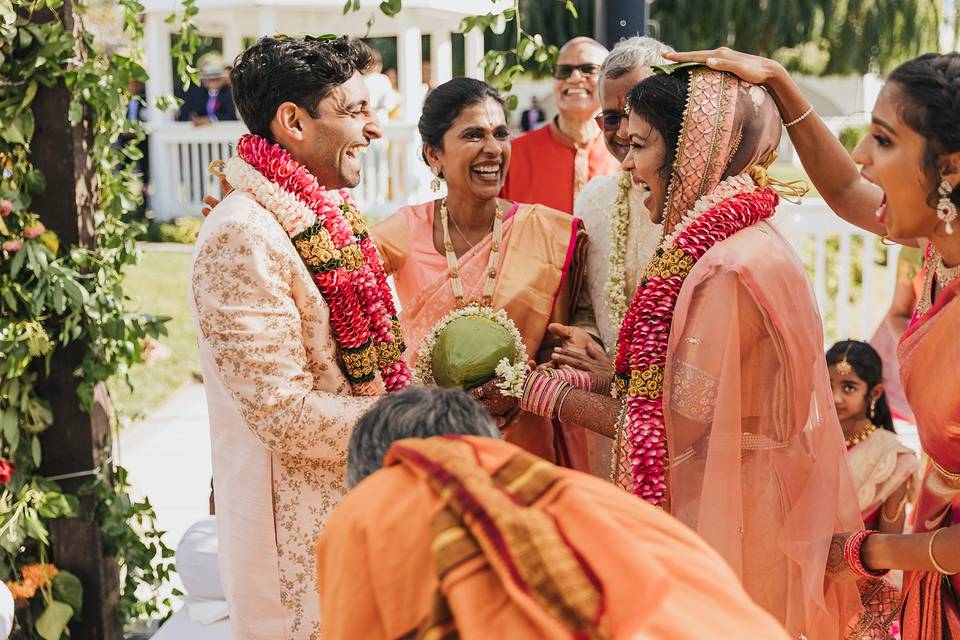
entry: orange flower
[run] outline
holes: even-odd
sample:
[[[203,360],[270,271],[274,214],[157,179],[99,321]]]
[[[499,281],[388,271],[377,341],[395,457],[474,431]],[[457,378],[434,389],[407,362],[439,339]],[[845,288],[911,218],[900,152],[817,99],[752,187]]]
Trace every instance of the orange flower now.
[[[6,585],[13,596],[15,600],[25,602],[34,596],[37,590],[37,586],[32,580],[26,579],[25,580],[16,582],[8,581],[7,580]]]
[[[25,582],[31,582],[38,588],[45,588],[49,583],[49,581],[59,573],[58,569],[52,564],[31,564],[21,567],[21,574]]]

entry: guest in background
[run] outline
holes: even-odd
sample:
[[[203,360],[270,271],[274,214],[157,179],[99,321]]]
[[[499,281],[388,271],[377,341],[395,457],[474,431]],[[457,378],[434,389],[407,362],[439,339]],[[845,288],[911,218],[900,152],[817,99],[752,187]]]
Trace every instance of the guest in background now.
[[[906,506],[916,479],[918,464],[917,455],[897,439],[883,384],[883,363],[878,353],[867,343],[856,341],[841,341],[834,345],[826,354],[837,413],[846,440],[847,456],[865,527],[887,533],[903,533]]]
[[[178,120],[183,121],[189,121],[198,126],[214,123],[220,121],[230,121],[237,120],[237,115],[229,82],[228,72],[219,57],[211,55],[201,62],[200,69],[201,82],[200,86],[192,86],[185,97],[179,113]]]
[[[546,115],[540,107],[538,98],[534,95],[531,99],[530,107],[521,114],[521,127],[522,131],[527,132],[539,128],[546,119]]]
[[[607,152],[601,132],[594,119],[600,108],[597,85],[600,67],[608,53],[607,49],[593,39],[579,36],[566,43],[560,50],[554,70],[553,96],[560,114],[548,125],[520,136],[513,141],[513,160],[501,194],[507,200],[542,204],[567,213],[573,213],[574,199],[591,177],[619,172],[619,163]]]

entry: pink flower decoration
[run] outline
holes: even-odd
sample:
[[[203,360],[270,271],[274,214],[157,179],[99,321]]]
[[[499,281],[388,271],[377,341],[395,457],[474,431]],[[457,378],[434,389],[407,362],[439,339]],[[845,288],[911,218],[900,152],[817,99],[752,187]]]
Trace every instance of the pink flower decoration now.
[[[619,378],[628,385],[632,374],[654,365],[664,368],[674,310],[685,276],[671,276],[667,278],[656,276],[641,283],[627,312],[619,335],[615,366]],[[626,401],[626,417],[623,432],[623,450],[620,455],[629,468],[628,477],[619,479],[626,490],[657,506],[665,506],[667,498],[666,474],[667,446],[661,394],[655,399],[641,395],[628,397]],[[772,189],[765,189],[738,194],[726,189],[722,194],[733,193],[692,222],[678,235],[672,244],[696,262],[716,243],[772,215],[779,198]]]
[[[29,225],[24,228],[23,234],[26,239],[33,239],[38,237],[43,234],[46,230],[45,226],[41,223],[37,222]]]
[[[23,242],[21,239],[11,239],[3,242],[0,246],[5,251],[12,253],[14,253],[18,251],[22,248]]]
[[[330,308],[331,329],[340,348],[357,348],[369,343],[388,344],[395,340],[392,329],[396,311],[380,257],[372,242],[366,236],[359,244],[365,265],[350,273],[340,265],[315,273],[314,281]],[[334,195],[328,192],[305,167],[296,162],[285,149],[258,136],[247,134],[238,141],[237,149],[239,156],[270,181],[291,194],[317,215],[317,220],[330,235],[336,248],[343,249],[359,243],[340,206],[340,199],[353,206],[349,194],[342,191]],[[399,389],[410,383],[411,375],[402,357],[386,365],[380,372],[388,391]],[[369,385],[354,384],[354,390],[374,388]]]
[[[15,205],[9,200],[5,199],[0,200],[0,217],[5,217],[11,214]]]

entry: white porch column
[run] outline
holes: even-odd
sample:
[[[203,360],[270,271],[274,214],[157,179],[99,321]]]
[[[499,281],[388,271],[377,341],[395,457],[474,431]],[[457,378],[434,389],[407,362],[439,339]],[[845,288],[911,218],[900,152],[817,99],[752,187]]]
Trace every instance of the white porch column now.
[[[148,75],[145,89],[149,110],[150,123],[169,122],[173,120],[173,112],[158,112],[155,107],[155,102],[158,97],[173,95],[173,73],[170,40],[170,32],[161,14],[155,13],[146,14],[145,29],[146,68]]]
[[[449,80],[453,77],[453,53],[451,33],[444,29],[439,31],[434,31],[431,35],[431,83],[435,87]]]
[[[235,58],[243,51],[243,33],[240,22],[236,20],[231,20],[224,25],[223,36],[223,53],[224,63],[228,65],[233,65]]]
[[[156,100],[162,96],[173,96],[173,71],[170,47],[170,32],[162,14],[152,12],[146,14],[144,38],[148,77],[145,88],[147,104],[148,152],[150,162],[151,192],[150,204],[156,217],[162,221],[176,214],[176,192],[172,170],[173,158],[167,157],[168,147],[162,142],[162,134],[158,135],[157,131],[170,126],[174,119],[175,111],[159,111],[156,106]]]
[[[257,8],[257,36],[274,36],[278,31],[277,27],[278,23],[276,9],[272,7],[261,6]]]
[[[422,33],[420,29],[413,20],[408,18],[399,21],[397,40],[398,72],[398,84],[402,102],[403,116],[406,121],[415,121],[419,116],[423,96],[422,59],[421,41]]]
[[[483,34],[479,30],[474,29],[464,35],[465,45],[465,76],[485,80],[484,70],[482,66],[482,62],[484,55],[484,49]]]

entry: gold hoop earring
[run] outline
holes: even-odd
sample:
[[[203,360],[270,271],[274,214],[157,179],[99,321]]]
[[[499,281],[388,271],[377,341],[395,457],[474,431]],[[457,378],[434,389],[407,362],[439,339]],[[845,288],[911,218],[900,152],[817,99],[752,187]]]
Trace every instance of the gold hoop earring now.
[[[945,230],[948,235],[953,235],[953,227],[952,223],[957,219],[958,215],[957,205],[951,199],[951,195],[954,189],[948,180],[942,180],[938,188],[938,193],[940,196],[937,207],[936,214],[941,221],[945,223]]]

